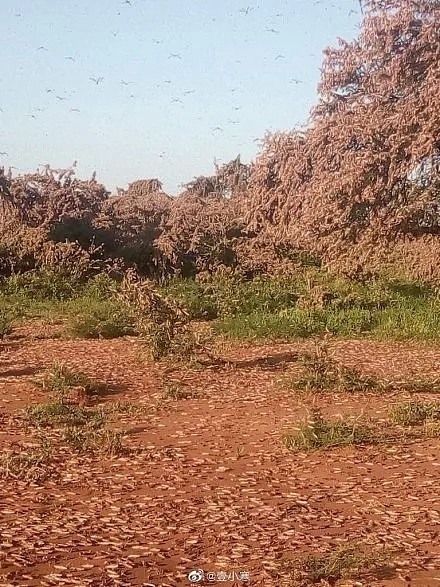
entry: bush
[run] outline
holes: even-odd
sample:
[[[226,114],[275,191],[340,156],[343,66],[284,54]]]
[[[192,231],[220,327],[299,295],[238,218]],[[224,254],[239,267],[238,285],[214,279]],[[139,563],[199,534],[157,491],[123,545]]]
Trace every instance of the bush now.
[[[117,293],[119,285],[118,282],[106,273],[100,273],[87,281],[82,291],[82,296],[96,300],[103,301],[110,299]]]
[[[206,288],[201,284],[194,280],[188,279],[174,279],[161,289],[165,295],[177,301],[177,303],[186,309],[190,318],[197,320],[209,320],[217,317],[219,312],[216,302],[209,294]]]
[[[1,288],[3,294],[19,297],[30,298],[34,300],[64,300],[69,299],[77,295],[80,288],[80,285],[75,277],[62,272],[46,269],[40,270],[33,270],[23,273],[14,275],[3,280]]]

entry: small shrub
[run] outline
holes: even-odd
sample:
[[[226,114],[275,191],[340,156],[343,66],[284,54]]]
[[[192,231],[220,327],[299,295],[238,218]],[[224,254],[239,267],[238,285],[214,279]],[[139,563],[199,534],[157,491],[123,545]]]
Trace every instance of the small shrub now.
[[[355,369],[346,367],[338,363],[329,355],[329,351],[327,346],[317,344],[314,353],[303,353],[300,357],[303,368],[302,378],[290,380],[290,386],[300,389],[317,391],[330,390],[336,390],[355,392],[364,391],[379,387],[379,383],[373,378],[365,376]]]
[[[204,336],[197,334],[192,327],[188,313],[185,309],[178,306],[174,301],[162,296],[151,282],[139,280],[135,273],[129,270],[123,281],[120,295],[122,300],[130,306],[137,319],[136,327],[152,359],[156,360],[168,358],[191,360],[195,360],[197,354],[204,353],[210,357],[210,352],[202,341]]]
[[[189,279],[173,279],[166,286],[162,288],[163,293],[173,299],[179,304],[186,308],[189,316],[192,320],[209,320],[218,317],[218,308],[214,299],[209,295],[209,291],[201,284],[196,281]]]
[[[371,431],[367,426],[359,424],[357,420],[351,421],[344,420],[326,421],[318,409],[313,409],[310,420],[301,425],[298,431],[292,434],[285,435],[284,440],[287,448],[294,450],[308,450],[322,448],[328,448],[345,445],[354,445],[368,443],[372,442],[373,437]]]
[[[34,300],[64,300],[69,299],[77,295],[80,286],[76,277],[61,271],[57,271],[49,269],[37,269],[21,273],[15,274],[3,281],[2,286],[2,292],[6,295],[11,295],[19,297],[30,298]]]
[[[106,301],[114,297],[118,290],[119,285],[116,280],[111,277],[106,273],[99,273],[87,281],[82,291],[82,295],[87,298],[102,301]]]

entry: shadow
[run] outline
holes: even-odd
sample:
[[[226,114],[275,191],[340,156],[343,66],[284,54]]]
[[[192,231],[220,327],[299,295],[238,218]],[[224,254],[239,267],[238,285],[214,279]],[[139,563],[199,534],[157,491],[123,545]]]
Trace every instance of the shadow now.
[[[379,580],[384,580],[391,579],[395,578],[397,573],[396,572],[395,568],[389,565],[384,565],[376,568],[373,573],[374,577]]]
[[[22,368],[11,369],[4,371],[0,371],[0,377],[17,377],[24,376],[33,375],[39,371],[40,369],[33,367],[26,367]]]
[[[278,354],[237,361],[230,361],[228,364],[236,368],[253,368],[258,367],[265,371],[273,371],[282,370],[287,365],[298,360],[299,354],[298,352],[287,352]]]
[[[116,395],[124,393],[129,388],[125,385],[119,384],[107,384],[104,382],[98,382],[98,388],[90,393],[89,400],[91,406],[98,404],[102,399]]]
[[[428,297],[433,294],[433,290],[427,286],[420,285],[416,284],[406,283],[393,283],[388,285],[388,288],[393,292],[401,295],[408,298],[424,298]]]
[[[22,348],[22,345],[18,340],[16,341],[8,338],[0,341],[0,353],[6,352],[9,350],[14,350],[20,348]]]
[[[226,359],[219,357],[202,358],[197,361],[199,368],[205,368],[211,371],[222,371],[230,369],[246,369],[258,367],[265,371],[280,371],[288,364],[297,360],[299,356],[299,352],[287,352],[261,357],[240,360]],[[180,369],[176,366],[168,372],[177,371]]]
[[[125,433],[130,436],[140,434],[148,430],[151,430],[151,426],[139,426],[127,429],[126,429]]]

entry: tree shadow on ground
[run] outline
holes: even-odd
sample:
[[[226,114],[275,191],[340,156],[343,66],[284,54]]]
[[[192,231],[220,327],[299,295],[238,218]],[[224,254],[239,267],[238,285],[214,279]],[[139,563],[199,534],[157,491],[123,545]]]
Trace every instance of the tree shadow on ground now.
[[[284,369],[289,363],[296,362],[299,357],[299,352],[288,352],[278,353],[261,357],[239,360],[219,358],[215,360],[203,361],[200,362],[203,367],[208,367],[212,370],[222,370],[226,368],[233,369],[242,369],[259,368],[264,371],[279,371]]]
[[[5,377],[15,377],[28,376],[33,375],[41,369],[34,367],[24,367],[22,368],[12,368],[5,370],[0,369],[0,378]]]

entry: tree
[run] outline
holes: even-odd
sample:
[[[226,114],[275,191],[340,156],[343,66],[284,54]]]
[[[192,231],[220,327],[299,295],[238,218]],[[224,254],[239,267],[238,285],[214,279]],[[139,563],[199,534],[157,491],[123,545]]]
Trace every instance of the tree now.
[[[337,263],[347,256],[355,260],[362,252],[365,260],[373,253],[376,258],[380,251],[389,253],[393,245],[416,237],[431,240],[440,230],[440,221],[437,211],[440,192],[440,0],[364,0],[364,18],[360,35],[353,42],[339,41],[339,47],[326,49],[319,88],[319,102],[311,113],[310,123],[306,132],[279,133],[266,138],[264,149],[256,162],[253,178],[253,192],[248,213],[250,225],[266,232],[276,239],[288,239],[292,244],[323,255],[327,261]]]

